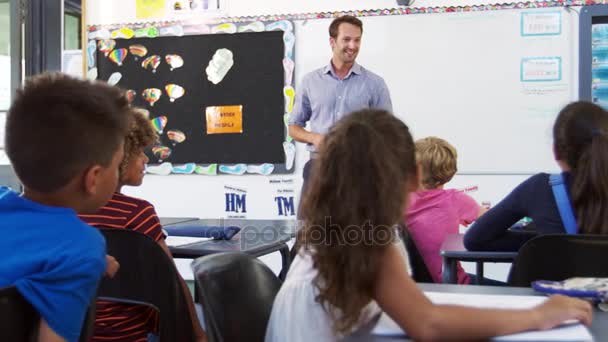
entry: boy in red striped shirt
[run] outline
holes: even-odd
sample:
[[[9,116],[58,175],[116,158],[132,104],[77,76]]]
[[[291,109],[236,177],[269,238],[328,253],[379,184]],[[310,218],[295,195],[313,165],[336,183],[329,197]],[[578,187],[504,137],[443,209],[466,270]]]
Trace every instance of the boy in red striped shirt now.
[[[141,112],[133,108],[129,113],[132,118],[132,124],[124,144],[124,158],[119,169],[119,181],[116,191],[107,204],[91,215],[80,215],[81,219],[92,226],[134,230],[153,238],[172,259],[172,256],[165,242],[165,235],[153,205],[144,200],[121,194],[121,188],[126,185],[131,186],[138,186],[142,184],[145,168],[148,158],[143,151],[157,140],[157,135],[149,121]],[[155,310],[144,306],[103,301],[97,301],[97,314],[93,341],[146,341],[150,332],[157,334],[159,319]],[[194,331],[198,341],[207,341],[206,336],[199,323],[189,291],[184,281],[179,277],[189,303],[189,309]]]

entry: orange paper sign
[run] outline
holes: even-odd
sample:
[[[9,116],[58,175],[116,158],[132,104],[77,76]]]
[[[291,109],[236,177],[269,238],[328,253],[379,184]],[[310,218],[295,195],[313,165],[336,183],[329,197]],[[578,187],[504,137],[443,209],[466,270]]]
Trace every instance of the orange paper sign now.
[[[243,133],[242,124],[242,105],[234,105],[230,106],[216,106],[206,107],[207,134],[239,133]]]

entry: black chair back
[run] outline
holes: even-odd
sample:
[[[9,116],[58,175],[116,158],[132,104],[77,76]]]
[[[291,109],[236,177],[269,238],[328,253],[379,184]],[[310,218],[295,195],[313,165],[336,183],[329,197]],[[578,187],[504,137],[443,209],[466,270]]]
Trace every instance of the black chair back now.
[[[14,286],[0,289],[0,322],[2,322],[2,328],[0,328],[0,341],[30,342],[37,341],[38,337],[38,330],[40,321],[40,317],[38,313],[31,304],[24,299]]]
[[[260,261],[242,253],[221,253],[206,256],[195,260],[192,266],[200,296],[205,319],[206,331],[210,342],[217,342],[264,341],[265,334],[274,299],[281,285],[280,279],[264,264]]]
[[[195,337],[185,295],[178,276],[174,263],[153,239],[143,234],[130,230],[106,228],[99,228],[106,240],[107,253],[115,257],[120,264],[120,268],[113,278],[103,277],[98,293],[98,297],[113,297],[136,301],[149,303],[158,308],[160,312],[160,341],[193,341]]]
[[[434,283],[434,281],[416,245],[411,235],[407,230],[407,229],[404,225],[400,225],[399,230],[400,234],[406,249],[408,253],[410,265],[412,268],[412,277],[416,282],[427,283]]]
[[[560,281],[573,277],[608,277],[608,236],[600,235],[579,235],[551,234],[536,237],[525,243],[520,249],[511,269],[508,280],[510,286],[530,287],[533,281],[540,280]]]

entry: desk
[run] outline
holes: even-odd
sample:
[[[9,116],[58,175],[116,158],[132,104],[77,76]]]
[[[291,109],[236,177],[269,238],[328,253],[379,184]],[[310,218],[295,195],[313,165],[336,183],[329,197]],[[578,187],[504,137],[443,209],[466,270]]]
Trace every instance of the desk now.
[[[469,251],[463,246],[463,234],[450,234],[446,236],[440,250],[440,254],[443,258],[442,279],[443,283],[450,284],[455,284],[457,281],[457,261],[467,261],[476,263],[476,274],[479,280],[483,277],[483,263],[488,262],[509,263],[513,262],[517,255],[517,252],[491,252],[485,251],[481,252],[473,251]]]
[[[159,219],[162,227],[167,226],[174,225],[179,223],[195,221],[199,220],[198,218],[192,217],[160,217]]]
[[[276,251],[280,252],[282,260],[282,269],[279,275],[279,279],[284,279],[289,268],[291,259],[289,252],[289,248],[286,243],[292,239],[293,232],[297,225],[296,221],[276,220],[256,220],[234,219],[197,219],[199,220],[179,223],[172,225],[172,229],[179,229],[180,225],[190,229],[194,226],[208,227],[209,226],[236,226],[241,228],[241,231],[230,240],[212,240],[200,242],[182,246],[174,246],[169,248],[172,253],[174,258],[188,258],[192,259],[215,253],[228,252],[241,252],[246,253],[254,257],[265,255]]]
[[[423,284],[421,283],[417,285],[423,291],[443,292],[452,293],[487,294],[501,295],[540,295],[530,288],[504,287],[467,285],[437,284]],[[591,333],[596,341],[608,341],[608,312],[602,312],[596,308],[594,314],[592,325],[590,328]],[[376,336],[369,333],[374,326],[362,328],[362,331],[344,340],[351,342],[382,342],[411,341],[406,338]]]

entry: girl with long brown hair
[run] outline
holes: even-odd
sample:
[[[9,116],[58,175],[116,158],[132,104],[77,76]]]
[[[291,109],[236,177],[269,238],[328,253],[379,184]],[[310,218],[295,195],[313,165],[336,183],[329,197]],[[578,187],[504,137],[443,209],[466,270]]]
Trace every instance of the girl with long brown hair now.
[[[555,158],[559,166],[578,232],[586,234],[608,234],[608,113],[602,108],[594,104],[580,101],[569,104],[560,111],[553,128]],[[540,172],[523,182],[498,204],[481,217],[470,227],[465,236],[464,243],[467,248],[473,250],[516,251],[533,235],[514,232],[507,229],[524,217],[530,217],[538,234],[552,234],[566,233],[566,227],[562,220],[550,183],[550,174]]]
[[[414,143],[407,126],[388,112],[379,110],[362,110],[347,116],[333,127],[321,146],[319,158],[313,169],[312,179],[302,204],[303,227],[299,236],[300,247],[285,281],[275,300],[266,335],[266,342],[285,341],[332,341],[347,336],[384,311],[415,340],[476,339],[534,329],[547,329],[570,319],[577,319],[586,324],[591,322],[591,308],[589,304],[579,300],[558,296],[551,297],[543,304],[530,310],[493,310],[437,305],[432,304],[417,287],[407,271],[407,261],[394,227],[402,218],[409,193],[417,188],[418,182],[416,170]]]

